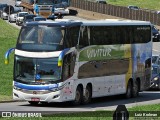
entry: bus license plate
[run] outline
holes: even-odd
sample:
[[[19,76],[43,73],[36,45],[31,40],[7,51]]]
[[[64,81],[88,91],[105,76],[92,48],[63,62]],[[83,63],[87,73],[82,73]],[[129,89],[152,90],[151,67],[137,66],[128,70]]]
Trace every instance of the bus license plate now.
[[[31,98],[31,101],[40,101],[40,98]]]

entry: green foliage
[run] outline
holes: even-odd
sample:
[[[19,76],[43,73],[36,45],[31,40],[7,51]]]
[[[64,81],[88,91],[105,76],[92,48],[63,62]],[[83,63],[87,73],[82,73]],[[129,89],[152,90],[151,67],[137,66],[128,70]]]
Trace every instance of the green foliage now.
[[[129,109],[127,110],[132,111],[160,111],[160,104],[152,104],[154,105],[150,105],[136,106]]]
[[[121,6],[126,6],[127,7],[129,5],[135,5],[141,8],[146,9],[156,10],[160,10],[160,0],[107,0],[107,3],[110,4]]]
[[[114,111],[107,111],[103,110],[101,111],[86,112],[72,113],[61,113],[55,114],[49,115],[51,114],[42,115],[42,118],[17,118],[19,117],[15,118],[1,118],[1,120],[8,120],[6,119],[13,120],[32,120],[30,119],[39,120],[110,120],[114,119],[112,118]],[[153,111],[159,111],[160,105],[160,104],[155,104],[153,105],[147,105],[132,107],[133,108],[128,108],[128,109],[130,116],[130,120],[135,120],[134,113],[136,112],[137,114],[139,110],[140,113],[146,111],[150,111],[149,113]],[[159,114],[157,119],[158,120],[159,120]]]

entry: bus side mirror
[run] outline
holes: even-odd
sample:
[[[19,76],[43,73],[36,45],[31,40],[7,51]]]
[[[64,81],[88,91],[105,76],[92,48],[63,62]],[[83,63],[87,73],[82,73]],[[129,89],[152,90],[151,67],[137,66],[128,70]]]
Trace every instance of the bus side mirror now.
[[[9,64],[9,57],[10,53],[14,51],[15,49],[16,48],[11,48],[6,52],[5,57],[5,63],[6,65]]]
[[[63,61],[65,54],[71,49],[67,48],[65,49],[59,54],[58,61],[58,67],[62,67],[63,63]]]

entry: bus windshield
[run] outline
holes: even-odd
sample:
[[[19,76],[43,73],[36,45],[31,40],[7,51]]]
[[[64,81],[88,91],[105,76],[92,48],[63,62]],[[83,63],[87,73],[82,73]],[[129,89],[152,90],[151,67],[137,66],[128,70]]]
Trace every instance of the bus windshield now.
[[[60,68],[57,66],[58,58],[48,58],[42,59],[38,58],[28,58],[17,56],[15,56],[15,70],[14,77],[15,81],[27,83],[41,82],[46,83],[50,83],[55,82],[61,79],[61,68]]]
[[[54,1],[55,0],[37,0],[37,4],[42,5],[53,5]]]
[[[22,28],[18,39],[17,46],[18,49],[30,51],[55,51],[62,50],[63,48],[63,44],[65,31],[64,29],[66,28],[56,27],[50,27],[43,25],[44,26],[40,25],[42,26],[26,26]]]

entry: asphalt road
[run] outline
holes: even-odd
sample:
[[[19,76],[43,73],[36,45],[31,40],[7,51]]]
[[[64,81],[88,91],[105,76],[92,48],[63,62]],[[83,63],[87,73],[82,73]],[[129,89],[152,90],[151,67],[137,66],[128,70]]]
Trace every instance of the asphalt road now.
[[[73,106],[69,102],[65,103],[55,103],[45,104],[47,105],[40,104],[36,106],[32,106],[27,102],[14,102],[4,103],[0,103],[0,111],[46,111],[44,112],[48,111],[59,112],[76,111],[87,111],[104,110],[115,110],[118,104],[119,105],[125,104],[127,108],[140,105],[156,104],[160,103],[160,91],[145,91],[140,93],[139,97],[135,98],[127,99],[123,98],[122,95],[106,97],[96,98],[93,99],[91,103],[87,105]]]
[[[54,111],[58,112],[67,111],[86,111],[105,110],[113,110],[120,104],[124,104],[128,107],[132,107],[133,106],[151,104],[160,103],[160,92],[158,91],[144,91],[146,92],[141,92],[139,97],[130,99],[125,99],[121,96],[105,97],[93,99],[91,103],[87,105],[75,106],[71,106],[71,104],[67,103],[55,103],[44,105],[41,104],[37,106],[31,106],[27,103],[29,102],[14,102],[4,103],[0,103],[0,111]],[[160,54],[160,43],[153,43],[153,54]],[[0,3],[7,3],[13,5],[14,5],[14,0],[0,0]],[[70,19],[75,19],[80,20],[83,18],[79,18],[75,16],[65,16],[65,18]],[[16,24],[12,23],[10,23],[14,25]]]
[[[159,54],[160,56],[160,42],[154,42],[153,45],[152,54]]]

